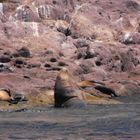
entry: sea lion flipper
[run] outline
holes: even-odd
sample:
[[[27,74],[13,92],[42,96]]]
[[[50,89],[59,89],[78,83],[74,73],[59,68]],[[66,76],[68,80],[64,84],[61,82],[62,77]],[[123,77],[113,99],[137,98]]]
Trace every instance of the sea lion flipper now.
[[[26,97],[22,94],[14,94],[10,97],[12,98],[8,101],[12,104],[16,104],[23,101],[28,101]]]
[[[105,86],[97,85],[99,86],[95,86],[95,89],[100,91],[101,92],[112,96],[113,97],[118,97],[118,96],[113,89],[109,88]]]
[[[81,81],[77,83],[78,86],[83,88],[88,87],[92,87],[90,86],[96,87],[94,86],[100,85],[104,86],[106,85],[102,82],[94,80],[83,80],[85,81]]]
[[[99,81],[93,80],[88,81],[91,82],[95,84],[105,85],[105,83]]]

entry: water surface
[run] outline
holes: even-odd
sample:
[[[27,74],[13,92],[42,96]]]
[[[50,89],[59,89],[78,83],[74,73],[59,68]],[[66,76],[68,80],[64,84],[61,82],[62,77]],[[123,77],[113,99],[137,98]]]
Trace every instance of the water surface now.
[[[132,104],[109,105],[88,105],[86,109],[56,109],[48,107],[37,107],[33,109],[29,110],[28,109],[23,112],[16,112],[12,111],[6,112],[0,112],[0,139],[5,140],[9,140],[7,139],[14,140],[18,139],[25,140],[82,140],[119,140],[140,140],[140,104],[136,103],[130,103]]]

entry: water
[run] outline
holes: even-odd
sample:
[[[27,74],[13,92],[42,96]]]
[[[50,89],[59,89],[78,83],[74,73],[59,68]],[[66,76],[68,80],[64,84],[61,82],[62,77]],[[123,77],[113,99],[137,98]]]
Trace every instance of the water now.
[[[14,140],[18,139],[27,140],[84,140],[131,140],[140,140],[140,104],[122,104],[120,105],[88,105],[86,109],[56,109],[48,107],[39,107],[29,110],[24,110],[24,112],[13,112],[15,111],[7,112],[0,112],[0,139],[5,140],[9,140],[7,139]]]

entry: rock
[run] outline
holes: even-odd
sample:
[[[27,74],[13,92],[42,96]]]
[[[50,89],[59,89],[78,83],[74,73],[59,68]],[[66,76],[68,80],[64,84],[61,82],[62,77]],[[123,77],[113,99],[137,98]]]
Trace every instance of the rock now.
[[[77,49],[80,48],[85,47],[89,47],[89,42],[85,39],[80,39],[82,38],[78,39],[74,42],[74,44]]]
[[[42,65],[40,64],[29,64],[28,63],[27,68],[31,69],[32,68],[38,68]]]
[[[84,3],[79,6],[77,6],[77,8],[73,17],[72,18],[70,25],[70,29],[73,37],[74,38],[84,37],[89,40],[93,40],[97,39],[100,40],[104,40],[108,41],[113,38],[113,35],[111,31],[111,27],[107,19],[106,19],[98,13],[98,9],[95,6],[88,3]],[[105,24],[102,24],[103,23]]]
[[[8,56],[4,55],[0,57],[0,62],[3,63],[7,63],[11,61],[11,58]]]
[[[21,65],[25,63],[21,60],[18,60],[18,58],[15,62],[16,65]]]
[[[15,63],[14,65],[19,68],[25,67],[23,66],[26,64],[23,59],[17,59],[16,58]]]
[[[51,65],[47,63],[43,66],[46,67],[51,67]]]
[[[50,62],[57,62],[57,59],[55,58],[50,58]]]
[[[60,32],[64,33],[66,36],[69,36],[71,33],[68,27],[69,27],[69,25],[66,21],[60,20],[58,20],[55,25],[57,30]]]
[[[25,57],[30,57],[30,52],[28,48],[24,47],[22,48],[17,51],[20,56]]]
[[[12,16],[13,20],[16,19],[14,20],[18,20],[26,22],[40,22],[41,21],[37,14],[35,7],[33,7],[26,5],[19,5],[21,6],[17,7],[15,12]]]
[[[14,72],[15,69],[12,67],[8,65],[4,64],[0,64],[0,72]]]
[[[127,33],[126,33],[123,35],[122,36],[121,42],[125,44],[140,44],[140,33],[132,33],[134,32],[130,33],[129,32]]]
[[[64,62],[60,61],[59,63],[58,61],[58,66],[67,66],[69,65]]]
[[[42,89],[47,90],[53,90],[56,77],[59,70],[63,67],[68,68],[73,76],[73,81],[92,80],[103,81],[111,87],[121,96],[133,96],[134,94],[138,94],[140,82],[139,83],[140,75],[140,28],[139,11],[140,3],[136,0],[105,0],[40,0],[21,0],[23,1],[15,0],[6,0],[0,2],[0,64],[0,70],[1,74],[0,83],[1,87],[6,86],[18,91],[23,92],[28,95],[31,94],[31,97],[38,95],[39,96],[35,97],[39,104],[46,103],[48,95],[41,91]],[[110,101],[109,97],[101,97],[104,99]],[[97,103],[102,100],[99,96],[98,101],[94,101]],[[24,78],[27,74],[31,78]],[[50,99],[54,99],[52,95]],[[43,99],[43,103],[39,101]],[[96,91],[93,91],[95,96]]]
[[[47,4],[44,0],[44,2],[40,3],[35,2],[35,5],[38,5],[36,6],[38,10],[39,17],[44,20],[47,19],[55,19],[55,20],[59,19],[63,19],[64,13],[64,9],[61,7],[60,9],[59,4],[62,2],[55,3],[57,4],[52,4],[48,2]]]
[[[124,53],[122,51],[121,56],[121,62],[122,64],[121,69],[123,72],[128,71],[132,71],[134,68],[135,67],[132,60],[133,60],[135,56],[134,56],[132,51],[130,50]]]

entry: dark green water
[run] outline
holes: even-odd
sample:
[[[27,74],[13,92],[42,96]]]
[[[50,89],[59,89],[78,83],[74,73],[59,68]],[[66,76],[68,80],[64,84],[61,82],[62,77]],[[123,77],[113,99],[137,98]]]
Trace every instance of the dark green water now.
[[[32,109],[33,112],[27,110],[24,112],[0,112],[0,140],[15,140],[19,139],[24,140],[140,140],[140,104],[136,103],[130,103],[132,104],[112,105],[90,105],[85,109],[73,109],[75,110],[67,109],[59,109],[40,107]]]

